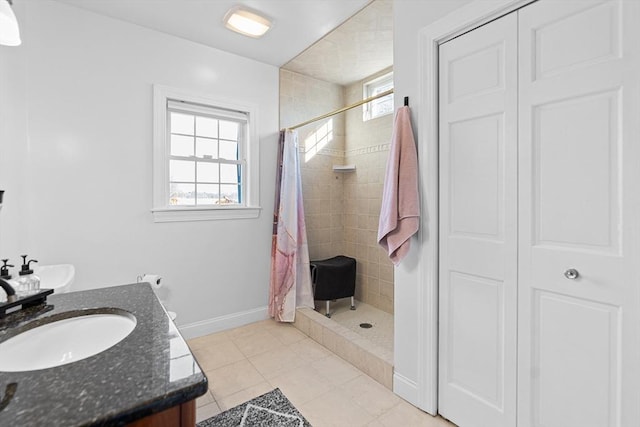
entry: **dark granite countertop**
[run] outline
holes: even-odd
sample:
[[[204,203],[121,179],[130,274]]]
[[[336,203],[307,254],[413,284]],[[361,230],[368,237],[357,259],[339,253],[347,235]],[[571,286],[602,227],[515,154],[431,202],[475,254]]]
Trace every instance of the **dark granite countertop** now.
[[[33,326],[83,314],[128,312],[134,315],[137,321],[135,328],[127,337],[111,348],[91,357],[58,367],[26,372],[3,372],[0,365],[0,426],[101,426],[122,425],[188,401],[204,394],[208,387],[206,378],[181,335],[162,307],[149,284],[141,283],[49,296],[46,304],[10,314],[0,320],[0,343]]]

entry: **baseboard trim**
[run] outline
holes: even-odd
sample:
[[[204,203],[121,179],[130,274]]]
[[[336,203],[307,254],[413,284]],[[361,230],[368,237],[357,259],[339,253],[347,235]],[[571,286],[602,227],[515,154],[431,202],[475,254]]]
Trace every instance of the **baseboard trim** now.
[[[398,395],[408,402],[415,406],[419,406],[419,393],[418,386],[416,382],[402,375],[397,372],[394,372],[393,381],[393,391]]]
[[[178,326],[179,331],[185,339],[190,339],[242,326],[251,323],[267,319],[269,318],[268,311],[268,306],[230,314],[210,319],[200,321],[180,326]]]

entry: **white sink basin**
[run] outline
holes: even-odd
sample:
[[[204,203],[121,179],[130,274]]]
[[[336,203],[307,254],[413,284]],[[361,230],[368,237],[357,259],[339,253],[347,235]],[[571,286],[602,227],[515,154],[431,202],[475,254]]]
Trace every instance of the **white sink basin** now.
[[[0,344],[0,371],[10,372],[29,371],[50,368],[75,362],[95,355],[108,349],[124,339],[133,331],[136,325],[136,321],[134,315],[118,314],[90,314],[61,320],[50,323],[28,330],[5,341]]]
[[[73,265],[69,264],[60,264],[56,265],[52,265],[36,266],[33,273],[40,278],[40,288],[45,289],[53,289],[56,294],[67,292],[73,282],[75,275],[75,269]]]

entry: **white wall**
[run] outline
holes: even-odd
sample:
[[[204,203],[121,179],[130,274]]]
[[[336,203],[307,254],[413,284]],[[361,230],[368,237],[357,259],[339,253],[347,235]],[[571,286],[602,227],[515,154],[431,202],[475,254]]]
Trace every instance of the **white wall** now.
[[[0,167],[11,166],[0,172],[0,189],[7,189],[2,221],[0,255],[16,262],[23,251],[44,264],[73,263],[76,267],[75,290],[135,282],[138,273],[157,273],[164,276],[165,289],[161,290],[171,310],[177,311],[179,326],[240,312],[264,308],[268,301],[270,250],[278,121],[278,68],[49,0],[38,0],[16,8],[24,42],[19,48],[0,48]],[[152,222],[152,85],[156,83],[214,97],[229,98],[258,105],[260,148],[260,201],[263,209],[258,219],[170,223]]]
[[[0,258],[9,258],[8,253],[4,250],[6,241],[18,241],[24,237],[26,232],[25,222],[21,218],[24,213],[24,195],[26,176],[25,159],[27,155],[27,145],[26,128],[27,124],[26,105],[26,78],[24,67],[26,56],[26,52],[22,49],[0,46],[0,190],[5,190],[3,207],[0,211]],[[14,10],[19,14],[23,9],[23,4],[14,6]],[[11,262],[17,264],[17,252],[12,258]]]
[[[411,242],[412,249],[400,266],[395,269],[395,311],[394,390],[410,402],[420,407],[425,407],[424,396],[424,382],[420,377],[422,360],[420,360],[416,343],[420,332],[420,319],[418,319],[419,289],[423,284],[419,283],[418,274],[424,243],[429,237],[424,232],[430,208],[423,205],[421,230],[418,237],[414,237]],[[412,113],[412,121],[418,147],[422,142],[418,130],[421,107],[420,78],[420,63],[419,30],[472,0],[423,0],[421,1],[395,1],[394,6],[394,51],[394,79],[396,108],[403,105],[404,96],[409,96]],[[420,160],[421,173],[425,173],[422,167],[424,156]],[[422,199],[425,200],[424,188],[421,188]],[[420,150],[419,154],[426,154]]]

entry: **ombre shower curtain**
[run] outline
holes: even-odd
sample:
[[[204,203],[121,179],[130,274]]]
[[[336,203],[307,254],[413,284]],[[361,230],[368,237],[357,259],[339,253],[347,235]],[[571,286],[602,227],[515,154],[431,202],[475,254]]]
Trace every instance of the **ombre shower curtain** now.
[[[271,317],[278,321],[285,322],[294,322],[296,308],[301,306],[314,307],[305,221],[302,194],[297,131],[283,130],[280,134],[278,153],[272,245],[269,311]]]

